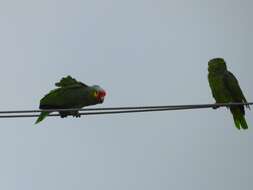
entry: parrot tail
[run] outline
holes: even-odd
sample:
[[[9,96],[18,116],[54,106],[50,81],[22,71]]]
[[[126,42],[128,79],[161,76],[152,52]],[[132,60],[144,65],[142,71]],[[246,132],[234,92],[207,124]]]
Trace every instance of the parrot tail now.
[[[47,111],[43,112],[45,111],[41,112],[41,113],[35,123],[36,124],[40,122],[46,118],[50,113],[51,112],[45,112]]]
[[[248,129],[248,126],[244,116],[244,113],[242,113],[241,109],[237,107],[233,108],[231,108],[231,113],[232,113],[235,125],[238,129],[242,128],[243,129]]]

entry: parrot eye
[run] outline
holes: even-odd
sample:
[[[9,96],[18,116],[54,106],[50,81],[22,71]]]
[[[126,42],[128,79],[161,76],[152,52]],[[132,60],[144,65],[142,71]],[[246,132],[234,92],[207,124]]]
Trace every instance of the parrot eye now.
[[[97,97],[98,96],[98,92],[96,91],[94,91],[94,97]]]

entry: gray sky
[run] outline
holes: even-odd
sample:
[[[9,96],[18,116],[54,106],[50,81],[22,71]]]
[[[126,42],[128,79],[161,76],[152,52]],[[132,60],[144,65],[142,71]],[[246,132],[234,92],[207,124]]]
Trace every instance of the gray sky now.
[[[71,0],[45,0],[41,1],[27,0],[1,0],[0,5],[0,60],[1,110],[30,109],[37,108],[41,97],[54,87],[54,83],[64,76],[69,74],[88,84],[100,84],[108,93],[103,106],[152,105],[210,103],[214,102],[207,82],[207,61],[211,58],[219,56],[224,57],[230,70],[236,75],[248,100],[253,102],[252,73],[253,68],[252,59],[253,34],[252,14],[253,2],[249,0],[184,0],[125,0]],[[1,119],[0,136],[0,189],[13,190],[67,190],[71,189],[80,190],[159,190],[176,189],[209,190],[240,189],[249,190],[253,188],[253,168],[252,164],[253,126],[252,111],[247,111],[246,116],[250,129],[246,131],[238,131],[234,126],[230,112],[223,108],[218,110],[201,110],[121,115],[90,116],[77,119],[70,117],[65,119],[55,118],[48,118],[37,127],[33,125],[35,118],[11,119]]]

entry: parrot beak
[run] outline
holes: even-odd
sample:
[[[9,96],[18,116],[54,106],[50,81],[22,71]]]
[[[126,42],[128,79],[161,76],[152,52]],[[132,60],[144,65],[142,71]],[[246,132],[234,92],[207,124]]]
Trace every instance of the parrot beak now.
[[[106,95],[106,92],[104,90],[100,90],[102,91],[99,91],[97,96],[99,103],[103,103],[104,99]]]

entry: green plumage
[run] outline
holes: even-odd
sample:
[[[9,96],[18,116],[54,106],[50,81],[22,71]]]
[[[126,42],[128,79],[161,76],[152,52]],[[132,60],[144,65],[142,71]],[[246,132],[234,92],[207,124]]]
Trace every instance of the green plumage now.
[[[40,122],[47,117],[50,113],[50,112],[43,111],[45,112],[41,112],[40,116],[38,118],[35,123],[36,124]]]
[[[245,98],[237,80],[233,74],[227,70],[226,64],[224,60],[221,58],[217,58],[210,60],[208,63],[208,79],[212,94],[216,101],[216,103],[227,103],[236,102],[247,103],[247,102],[246,98]],[[248,127],[247,123],[244,117],[245,113],[244,106],[231,106],[230,109],[231,113],[232,113],[235,125],[238,129],[247,129]]]
[[[93,105],[98,104],[103,102],[103,96],[97,97],[99,96],[95,96],[100,92],[104,92],[104,94],[105,94],[104,90],[100,87],[96,85],[92,86],[89,86],[83,83],[76,80],[70,76],[61,79],[60,82],[55,83],[55,84],[58,88],[52,90],[40,100],[40,109],[44,109],[48,110],[53,109],[68,109],[81,108],[85,106]],[[61,111],[59,112],[61,116],[62,117],[66,117],[69,115],[71,115],[75,117],[80,117],[78,111]],[[50,114],[50,111],[45,111],[40,113],[40,115],[35,123],[36,124],[40,122]]]
[[[83,83],[78,81],[70,76],[66,76],[68,77],[63,77],[60,81],[60,82],[55,83],[55,86],[60,87],[65,87],[73,85],[79,85],[84,87],[88,87],[87,85]]]

